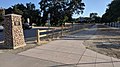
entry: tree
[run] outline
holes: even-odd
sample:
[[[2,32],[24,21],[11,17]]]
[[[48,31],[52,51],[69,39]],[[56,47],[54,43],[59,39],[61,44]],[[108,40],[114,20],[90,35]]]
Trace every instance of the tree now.
[[[40,4],[40,9],[43,15],[42,18],[42,22],[45,24],[47,20],[49,12],[50,14],[51,18],[50,16],[51,24],[54,25],[58,25],[59,23],[57,22],[61,21],[61,23],[64,19],[66,15],[68,18],[67,20],[70,21],[72,20],[72,16],[74,13],[77,14],[83,13],[84,7],[85,6],[83,2],[82,4],[82,0],[41,0],[39,4]]]
[[[13,8],[11,7],[7,8],[9,9],[5,9],[5,14],[12,14],[13,12]]]
[[[3,20],[4,20],[2,16],[0,14],[0,25]]]
[[[97,17],[98,13],[90,13],[90,18],[92,18]]]
[[[90,13],[91,22],[95,22],[96,18],[98,14],[96,13]]]
[[[40,17],[41,19],[40,15],[40,11],[37,9],[35,9],[35,5],[34,4],[30,2],[31,3],[26,3],[26,7],[27,5],[26,10],[24,13],[26,14],[24,14],[27,20],[28,17],[30,20],[30,25],[32,25],[32,23],[36,23],[38,25],[39,22],[40,24]]]
[[[14,6],[10,7],[7,9],[5,11],[6,14],[13,14],[11,13],[22,15],[22,17],[23,23],[25,21],[24,12],[26,9],[26,7],[22,4],[15,4]]]
[[[119,18],[118,16],[117,21],[120,22],[120,17]]]
[[[102,19],[104,22],[108,22],[117,21],[118,19],[119,16],[120,18],[120,0],[113,0],[109,5],[108,3],[108,8],[106,10],[105,14],[103,14]]]
[[[1,25],[3,20],[4,21],[3,15],[5,15],[5,10],[4,9],[0,9],[0,23]]]
[[[90,13],[91,22],[99,23],[101,21],[101,17],[98,16],[98,13]]]
[[[35,5],[34,4],[30,2],[31,3],[26,3],[27,9],[30,10],[35,10]]]
[[[38,26],[39,21],[40,23],[40,17],[41,19],[40,15],[40,11],[37,9],[35,9],[35,5],[34,4],[30,2],[31,3],[26,3],[26,5],[20,4],[15,4],[14,6],[10,7],[7,9],[6,10],[6,14],[10,14],[13,13],[17,14],[22,15],[22,19],[23,23],[26,22],[27,22],[27,18],[31,19],[30,20],[30,25],[32,25],[32,23],[36,23]]]

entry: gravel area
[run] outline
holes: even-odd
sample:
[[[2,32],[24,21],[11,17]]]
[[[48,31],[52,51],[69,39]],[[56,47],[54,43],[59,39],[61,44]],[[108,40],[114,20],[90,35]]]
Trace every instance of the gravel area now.
[[[102,54],[106,54],[105,55],[113,57],[118,58],[120,59],[120,29],[116,29],[107,27],[102,25],[96,27],[98,27],[98,29],[95,35],[95,36],[88,40],[85,40],[84,43],[86,47],[87,48],[93,50]]]

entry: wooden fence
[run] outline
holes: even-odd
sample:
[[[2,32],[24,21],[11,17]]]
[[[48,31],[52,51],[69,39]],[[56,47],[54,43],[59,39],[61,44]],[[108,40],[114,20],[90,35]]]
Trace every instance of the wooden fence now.
[[[64,35],[68,33],[69,31],[70,33],[70,27],[66,28],[65,27],[61,27],[61,29],[57,29],[57,31],[55,28],[48,30],[39,30],[38,28],[37,33],[37,43],[40,43],[42,37],[43,38],[45,39],[46,38],[52,39],[63,36]]]
[[[37,33],[37,43],[40,43],[40,39],[44,37],[46,37],[50,35],[54,36],[53,35],[54,30],[39,30],[38,28]],[[50,31],[51,33],[49,33]],[[52,31],[53,32],[51,32],[51,31]],[[43,34],[42,35],[42,33],[43,33]]]
[[[85,27],[86,26],[81,25],[76,25],[72,26],[66,27],[61,27],[61,29],[59,29],[55,30],[55,28],[48,30],[39,30],[38,28],[37,33],[37,43],[40,43],[42,37],[43,38],[45,39],[45,36],[47,38],[51,37],[49,38],[52,39],[63,36],[69,34],[75,33],[80,31],[81,29]],[[87,26],[89,25],[85,25]],[[57,32],[57,30],[58,30],[58,31]]]

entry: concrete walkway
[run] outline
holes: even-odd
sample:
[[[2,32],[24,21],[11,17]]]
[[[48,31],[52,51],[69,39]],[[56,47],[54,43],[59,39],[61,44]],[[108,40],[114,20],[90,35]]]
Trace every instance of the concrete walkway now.
[[[120,63],[120,60],[110,57],[100,54],[88,49],[86,49],[82,43],[83,43],[83,41],[75,40],[56,40],[58,41],[54,41],[50,43],[47,45],[40,46],[26,51],[21,53],[19,53],[19,55],[28,56],[28,57],[32,57],[40,59],[42,59],[55,62],[62,63],[62,65],[57,65],[52,67],[65,67],[63,66],[67,67],[65,66],[70,67],[70,66],[75,67],[73,66],[82,67],[119,67]]]
[[[93,37],[94,37],[94,32],[95,34],[96,30],[89,30],[87,31],[82,31],[82,33],[80,32],[72,35],[66,36],[59,40],[53,41],[47,44],[33,48],[23,52],[16,54],[11,54],[1,53],[0,56],[0,67],[120,67],[119,64],[120,66],[120,60],[115,58],[109,57],[98,53],[91,50],[87,49],[86,48],[84,45],[84,41],[85,39],[89,39]],[[95,26],[93,27],[91,28],[93,28],[97,27]],[[84,35],[87,34],[87,36]]]
[[[87,50],[83,44],[85,39],[88,39],[93,38],[95,33],[96,33],[97,29],[93,29],[95,30],[90,30],[84,31],[84,30],[75,34],[67,36],[61,39],[62,40],[57,40],[49,43],[45,45],[40,46],[26,51],[24,52],[19,53],[19,55],[27,56],[36,58],[41,59],[42,59],[55,62],[62,63],[62,65],[57,65],[52,67],[67,67],[65,66],[70,67],[70,66],[75,67],[119,67],[120,61],[120,60],[110,57],[100,54],[88,49]],[[94,26],[90,29],[95,28],[96,28],[96,26]]]

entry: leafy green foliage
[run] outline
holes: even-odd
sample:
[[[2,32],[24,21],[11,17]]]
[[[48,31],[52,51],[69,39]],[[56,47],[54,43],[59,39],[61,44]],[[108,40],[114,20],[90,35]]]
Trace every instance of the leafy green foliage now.
[[[0,25],[3,20],[4,20],[2,16],[0,14]]]
[[[26,3],[26,6],[22,4],[17,4],[13,6],[8,8],[7,10],[6,8],[6,14],[10,14],[13,13],[17,14],[22,15],[22,19],[23,23],[26,22],[27,22],[27,18],[31,19],[30,20],[30,24],[31,26],[33,22],[34,23],[38,24],[40,21],[40,11],[36,9],[35,10],[35,5],[30,2],[31,3]]]
[[[0,26],[2,23],[3,20],[4,22],[3,14],[4,16],[4,9],[0,9]]]
[[[98,17],[96,16],[99,14],[95,13],[90,13],[90,18]]]
[[[90,22],[100,23],[101,21],[101,19],[98,15],[98,13],[90,13],[91,22],[90,20]]]
[[[67,21],[71,22],[72,20],[72,16],[74,13],[77,14],[83,13],[84,7],[85,6],[83,2],[82,4],[82,0],[42,0],[38,3],[40,4],[40,9],[43,15],[41,20],[43,20],[41,21],[45,24],[48,19],[46,18],[48,18],[48,14],[50,13],[50,17],[51,25],[55,26],[60,25],[65,21]]]
[[[117,21],[118,19],[119,16],[120,18],[120,0],[113,0],[108,6],[107,10],[106,8],[106,13],[102,16],[102,20],[106,22]]]
[[[117,21],[120,22],[120,17],[118,17]]]
[[[44,26],[47,22],[48,20],[48,14],[50,14],[50,19],[49,17],[50,21],[50,24],[53,26],[59,26],[65,23],[66,22],[71,22],[72,20],[72,15],[75,14],[82,14],[84,9],[85,4],[81,2],[83,1],[81,0],[40,0],[39,4],[40,6],[40,10],[36,9],[35,10],[35,6],[34,4],[30,2],[31,3],[26,3],[26,5],[20,4],[15,4],[14,6],[10,7],[4,11],[6,11],[6,15],[7,14],[13,13],[22,15],[22,20],[23,22],[27,22],[27,18],[31,19],[30,20],[30,24],[35,23],[35,24]]]

